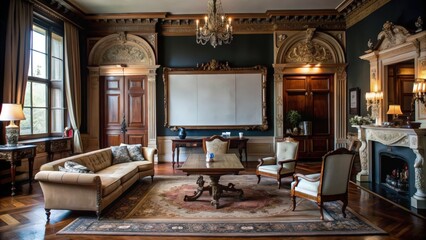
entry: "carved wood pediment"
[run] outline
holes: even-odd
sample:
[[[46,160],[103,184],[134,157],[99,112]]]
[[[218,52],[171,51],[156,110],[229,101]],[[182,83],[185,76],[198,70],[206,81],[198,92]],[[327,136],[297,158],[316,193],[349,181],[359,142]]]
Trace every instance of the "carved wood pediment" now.
[[[104,53],[101,59],[102,59],[102,64],[119,64],[123,63],[134,64],[146,64],[148,61],[145,52],[136,46],[126,45],[122,44],[124,45],[114,45],[107,49]]]
[[[99,40],[93,47],[89,56],[89,65],[118,65],[122,64],[131,65],[155,65],[155,55],[153,50],[148,42],[144,39],[138,36],[130,34],[126,34],[125,32],[119,32],[121,33],[112,34]]]

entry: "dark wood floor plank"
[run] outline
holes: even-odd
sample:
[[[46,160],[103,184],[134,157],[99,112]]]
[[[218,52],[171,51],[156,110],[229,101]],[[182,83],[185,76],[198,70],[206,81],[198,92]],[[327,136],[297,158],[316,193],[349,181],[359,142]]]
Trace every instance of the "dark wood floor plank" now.
[[[184,240],[207,239],[219,239],[223,240],[225,238],[189,237],[157,237],[104,236],[78,235],[72,236],[56,235],[57,232],[81,215],[94,216],[93,212],[85,212],[58,210],[52,210],[51,221],[47,225],[45,219],[44,206],[42,194],[39,184],[35,182],[31,192],[27,183],[19,186],[17,191],[18,195],[14,197],[9,196],[10,192],[10,185],[7,184],[0,186],[0,215],[5,214],[9,214],[20,223],[9,226],[0,220],[0,239],[103,239],[111,239],[115,240],[126,239],[180,239]],[[381,236],[346,236],[343,238],[348,240],[373,239],[422,239],[426,236],[425,231],[426,221],[360,188],[354,184],[349,184],[349,207],[357,213],[371,222],[389,233],[389,235]],[[178,169],[173,169],[170,163],[164,163],[155,165],[156,175],[186,175]],[[320,171],[320,162],[299,162],[297,171],[306,174]],[[324,239],[328,240],[341,239],[343,237],[335,236],[317,237],[293,237],[285,239]],[[251,161],[248,167],[240,174],[255,174],[255,167],[257,163]],[[288,188],[292,178],[287,178],[283,180],[283,186]],[[239,238],[242,239],[254,239],[259,240],[276,239],[278,238]]]

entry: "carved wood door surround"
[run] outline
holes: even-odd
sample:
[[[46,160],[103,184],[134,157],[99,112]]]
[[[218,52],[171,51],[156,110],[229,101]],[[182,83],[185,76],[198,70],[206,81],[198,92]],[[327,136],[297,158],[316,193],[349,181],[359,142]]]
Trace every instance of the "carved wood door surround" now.
[[[156,117],[156,71],[158,67],[154,50],[148,41],[139,36],[122,32],[109,35],[99,40],[90,51],[89,57],[88,102],[87,100],[89,116],[88,115],[89,144],[93,149],[111,145],[117,145],[122,142],[133,143],[141,143],[145,146],[157,148]],[[155,34],[151,35],[148,39],[155,38]],[[121,132],[125,125],[125,134]],[[121,126],[124,119],[126,124]]]
[[[328,114],[329,124],[325,129],[329,132],[331,143],[326,143],[327,146],[342,147],[346,146],[347,98],[346,62],[344,50],[345,46],[345,31],[321,32],[313,28],[309,28],[304,31],[278,31],[274,32],[274,115],[274,134],[277,139],[285,135],[285,114],[288,103],[284,86],[287,76],[300,77],[306,77],[307,75],[320,78],[326,75],[331,76],[329,88],[330,93],[328,102],[329,112],[323,114]],[[314,126],[316,120],[312,120]]]

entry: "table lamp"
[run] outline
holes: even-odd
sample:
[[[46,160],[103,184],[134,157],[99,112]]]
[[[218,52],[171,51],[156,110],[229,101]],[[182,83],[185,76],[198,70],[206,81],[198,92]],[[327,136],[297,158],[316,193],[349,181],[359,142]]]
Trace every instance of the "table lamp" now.
[[[387,113],[388,115],[392,114],[393,116],[393,121],[396,121],[398,119],[398,115],[401,114],[403,114],[401,110],[401,109],[400,105],[389,105],[389,108]]]
[[[26,119],[22,109],[22,105],[20,104],[3,103],[0,115],[0,121],[10,121],[10,124],[5,128],[6,132],[6,145],[9,146],[16,146],[18,142],[19,132],[19,126],[15,125],[14,121],[17,120],[24,120]]]

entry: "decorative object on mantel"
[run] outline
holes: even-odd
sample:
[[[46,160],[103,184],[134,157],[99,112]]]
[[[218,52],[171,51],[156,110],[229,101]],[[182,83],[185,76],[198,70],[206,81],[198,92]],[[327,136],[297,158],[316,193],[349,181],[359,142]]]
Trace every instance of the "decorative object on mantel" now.
[[[19,134],[19,126],[15,125],[14,121],[17,120],[24,120],[26,119],[22,109],[22,104],[3,103],[0,115],[0,121],[10,121],[10,124],[5,128],[6,136],[6,145],[11,146],[16,146],[18,142]]]
[[[415,24],[416,28],[417,28],[415,32],[417,33],[422,31],[423,29],[423,21],[421,17],[422,16],[419,16],[416,21]]]
[[[372,123],[373,119],[368,115],[363,117],[364,116],[359,116],[357,115],[349,119],[349,123],[352,125],[370,125]]]
[[[378,119],[380,115],[381,101],[383,98],[383,92],[373,91],[375,92],[367,92],[365,96],[366,99],[367,111],[371,108],[371,117],[376,120],[376,124],[379,124]]]
[[[387,112],[388,115],[393,115],[392,122],[392,123],[394,126],[398,126],[400,122],[398,118],[398,114],[399,115],[403,114],[401,110],[401,109],[400,105],[389,105],[389,108]]]
[[[208,0],[208,12],[204,19],[204,26],[199,28],[199,19],[196,20],[196,43],[204,45],[208,42],[215,48],[218,45],[226,44],[230,44],[232,40],[232,31],[231,18],[225,19],[225,15],[222,8],[221,0]]]
[[[416,101],[425,105],[426,107],[425,95],[426,97],[426,80],[421,78],[417,78],[413,85],[413,105],[415,101]]]
[[[413,96],[411,104],[412,113],[414,112],[415,106],[415,101],[419,104],[424,104],[426,108],[426,104],[425,98],[426,94],[426,80],[421,78],[417,78],[413,85]],[[406,124],[405,123],[402,127],[408,128],[412,128],[416,129],[420,127],[422,123],[418,122],[411,122],[408,117]]]

